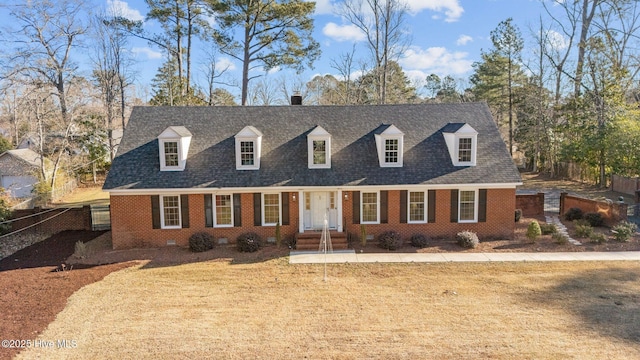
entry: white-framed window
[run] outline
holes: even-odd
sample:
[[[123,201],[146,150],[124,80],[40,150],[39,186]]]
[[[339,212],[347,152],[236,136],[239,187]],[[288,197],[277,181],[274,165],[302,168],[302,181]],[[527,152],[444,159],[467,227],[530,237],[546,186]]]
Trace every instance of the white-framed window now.
[[[240,156],[241,166],[253,166],[255,163],[255,141],[240,141]]]
[[[385,163],[388,164],[393,164],[398,163],[399,159],[399,139],[385,139]]]
[[[236,170],[258,170],[260,167],[261,147],[262,141],[262,133],[253,126],[247,126],[235,135]]]
[[[326,141],[324,140],[313,140],[313,165],[326,165],[327,161],[326,160],[327,156],[326,151]]]
[[[362,191],[361,194],[361,224],[375,224],[379,223],[380,214],[379,212],[380,208],[379,203],[379,192],[366,192]]]
[[[393,125],[389,125],[385,130],[378,134],[375,134],[376,145],[378,154],[379,163],[380,167],[403,167],[403,146],[404,134],[397,128]]]
[[[320,126],[316,126],[307,136],[308,142],[308,168],[313,169],[326,169],[331,167],[331,135],[324,129]]]
[[[262,193],[262,220],[263,226],[273,226],[280,222],[281,217],[280,194],[278,193]]]
[[[176,167],[179,165],[179,161],[178,142],[176,141],[163,141],[164,155],[164,167]]]
[[[460,223],[469,222],[477,222],[478,204],[478,190],[459,190],[458,203],[458,218]]]
[[[158,137],[160,168],[161,171],[182,171],[185,169],[188,152],[192,135],[184,126],[170,126],[163,131]]]
[[[443,133],[451,159],[453,166],[476,166],[477,150],[478,135],[477,131],[467,124],[449,124]]]
[[[470,137],[462,137],[458,139],[458,161],[461,163],[470,163],[472,160],[472,149],[473,139]]]
[[[220,195],[215,195],[215,206],[214,227],[233,227],[233,198],[231,194],[222,194]]]
[[[427,208],[426,204],[427,200],[426,192],[422,191],[408,191],[408,215],[409,213],[408,222],[411,223],[427,223]]]
[[[181,228],[181,220],[180,195],[163,195],[160,197],[161,213],[161,224],[163,229],[174,229]]]

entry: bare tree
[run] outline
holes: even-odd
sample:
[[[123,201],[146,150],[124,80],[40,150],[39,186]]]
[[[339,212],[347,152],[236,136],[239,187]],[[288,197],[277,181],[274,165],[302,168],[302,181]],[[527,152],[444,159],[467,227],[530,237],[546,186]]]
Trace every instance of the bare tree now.
[[[114,132],[116,125],[116,119],[118,115],[121,121],[119,125],[124,129],[127,103],[126,89],[131,83],[132,75],[130,71],[131,60],[126,54],[127,38],[120,29],[109,25],[109,20],[113,15],[99,15],[93,18],[94,51],[91,56],[93,67],[92,77],[101,95],[105,116],[105,125],[108,133],[110,158],[112,161],[115,155],[116,143]]]
[[[347,0],[339,7],[338,14],[357,27],[365,35],[367,44],[372,56],[373,70],[375,74],[376,102],[383,105],[386,101],[388,69],[390,61],[396,61],[408,46],[411,40],[405,28],[405,19],[408,9],[406,3],[400,0]]]
[[[212,49],[206,53],[206,57],[202,66],[204,75],[206,80],[206,85],[205,89],[207,98],[206,101],[209,106],[217,105],[215,100],[217,91],[216,90],[216,84],[232,86],[236,85],[229,81],[221,81],[220,79],[230,70],[231,64],[227,62],[221,63],[218,58],[215,50],[212,46]]]
[[[354,73],[355,44],[350,52],[343,53],[339,55],[338,59],[332,59],[330,62],[330,66],[337,71],[343,80],[344,86],[344,91],[338,93],[342,98],[342,104],[353,104],[353,81],[352,77]]]
[[[12,54],[14,66],[9,72],[8,76],[25,78],[31,85],[52,89],[50,96],[54,97],[59,110],[59,126],[63,135],[61,143],[56,152],[53,171],[50,183],[54,186],[61,159],[68,145],[68,139],[74,124],[74,117],[70,110],[70,105],[67,100],[68,87],[76,76],[76,66],[71,59],[71,52],[79,43],[80,39],[87,31],[87,26],[82,20],[85,16],[82,2],[78,0],[62,0],[58,1],[44,0],[39,0],[10,6],[12,16],[19,27],[9,34],[15,45]]]

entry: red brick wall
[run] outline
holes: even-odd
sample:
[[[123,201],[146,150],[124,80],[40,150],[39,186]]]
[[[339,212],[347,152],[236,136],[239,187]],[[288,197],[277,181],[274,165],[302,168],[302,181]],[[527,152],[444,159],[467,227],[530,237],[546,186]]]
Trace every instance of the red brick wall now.
[[[365,224],[367,234],[375,236],[385,231],[392,230],[399,232],[403,238],[408,238],[414,234],[422,234],[432,237],[445,237],[454,236],[458,231],[469,230],[476,232],[480,238],[512,238],[515,225],[514,219],[515,205],[515,189],[488,189],[487,194],[487,221],[482,223],[450,223],[451,199],[451,190],[436,190],[436,218],[434,223],[418,224],[400,224],[400,191],[388,191],[388,224]],[[343,196],[343,215],[345,219],[346,231],[360,235],[360,224],[353,224],[352,202],[351,201],[353,194],[349,192],[349,200],[345,201]]]
[[[221,228],[205,228],[204,199],[204,194],[189,194],[189,217],[190,227],[182,229],[152,229],[151,196],[147,195],[125,196],[111,196],[111,220],[112,236],[114,249],[141,247],[155,247],[166,246],[168,240],[174,240],[178,246],[188,246],[188,239],[194,233],[203,231],[211,234],[216,242],[221,238],[227,238],[229,243],[234,243],[236,238],[241,234],[251,231],[256,232],[266,241],[268,237],[275,237],[275,226],[254,226],[253,199],[253,193],[242,193],[241,198],[241,227]],[[289,193],[289,211],[290,225],[281,225],[281,239],[295,235],[298,229],[298,209],[299,199],[293,200],[292,193]]]
[[[622,220],[627,220],[627,205],[611,202],[599,201],[583,198],[568,195],[567,193],[561,193],[561,204],[560,215],[564,215],[570,208],[580,208],[585,213],[600,213],[605,220],[605,225],[612,226]]]
[[[537,216],[544,215],[544,193],[539,193],[537,194],[528,194],[516,195],[516,209],[521,209],[524,216]]]
[[[31,231],[35,231],[40,233],[53,234],[64,231],[71,230],[91,230],[91,211],[89,206],[85,206],[80,208],[74,208],[44,209],[38,208],[31,209],[15,210],[12,214],[12,219],[15,219],[32,215],[37,215],[16,221],[11,224],[11,230],[14,231],[25,228],[42,221],[42,223],[30,228]]]
[[[224,228],[205,228],[204,197],[201,193],[189,195],[189,211],[190,229],[152,229],[151,199],[150,195],[111,196],[111,217],[113,245],[115,249],[138,247],[155,247],[166,246],[168,240],[174,240],[178,246],[188,246],[188,238],[195,232],[204,231],[213,235],[214,239],[227,238],[229,243],[234,243],[238,235],[252,230],[264,238],[275,237],[275,226],[254,226],[253,217],[253,193],[241,194],[242,227]],[[436,190],[436,222],[424,224],[400,224],[400,191],[388,191],[388,224],[379,224],[365,225],[368,234],[376,235],[387,230],[399,231],[403,237],[407,238],[416,233],[420,233],[433,237],[452,236],[459,231],[468,230],[477,232],[480,238],[512,238],[514,229],[515,189],[488,189],[487,194],[487,221],[482,223],[450,223],[450,190]],[[300,201],[296,192],[296,201],[293,201],[293,193],[289,193],[289,212],[290,224],[281,226],[281,235],[283,239],[296,234],[299,228],[298,209]],[[348,196],[348,200],[342,197],[343,213],[343,222],[346,231],[360,235],[360,224],[353,224],[352,201],[353,192],[345,192]]]

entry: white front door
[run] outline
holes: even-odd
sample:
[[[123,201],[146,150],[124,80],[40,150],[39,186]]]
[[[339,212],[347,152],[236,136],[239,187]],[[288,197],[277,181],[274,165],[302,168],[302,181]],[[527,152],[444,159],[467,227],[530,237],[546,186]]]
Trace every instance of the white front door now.
[[[311,192],[311,213],[312,229],[322,229],[324,225],[325,213],[328,219],[329,213],[328,192]]]

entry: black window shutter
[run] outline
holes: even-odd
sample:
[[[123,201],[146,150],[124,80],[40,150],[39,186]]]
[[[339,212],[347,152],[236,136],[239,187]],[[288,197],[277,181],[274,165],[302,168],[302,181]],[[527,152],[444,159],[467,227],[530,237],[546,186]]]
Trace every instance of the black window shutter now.
[[[181,210],[182,224],[182,228],[189,228],[190,224],[189,223],[189,206],[188,195],[180,195]]]
[[[254,210],[254,226],[261,226],[262,224],[261,211],[261,193],[255,193],[253,194],[254,202],[253,206]]]
[[[487,189],[480,189],[479,192],[478,216],[478,222],[486,222],[487,212],[486,210],[487,206]]]
[[[428,200],[427,198],[428,204],[428,223],[435,223],[436,221],[436,191],[434,190],[428,190]]]
[[[353,219],[353,223],[356,224],[360,224],[360,192],[358,191],[353,191],[352,194],[352,201]]]
[[[236,193],[234,194],[233,195],[233,205],[234,227],[238,227],[242,226],[241,209],[241,194],[237,193]]]
[[[213,227],[213,198],[212,194],[204,194],[205,219],[205,227]]]
[[[281,225],[289,225],[290,220],[289,217],[289,192],[283,192],[282,194],[281,192],[282,213],[282,218]]]
[[[388,223],[388,191],[380,191],[380,218],[381,216],[380,223],[384,224]]]
[[[160,219],[160,204],[159,195],[152,195],[151,198],[152,220],[152,228],[155,229],[159,229],[161,228]]]
[[[458,221],[458,190],[451,190],[451,211],[450,222],[455,223],[459,222]]]
[[[408,191],[406,190],[401,190],[400,193],[400,223],[407,223],[407,211]]]

